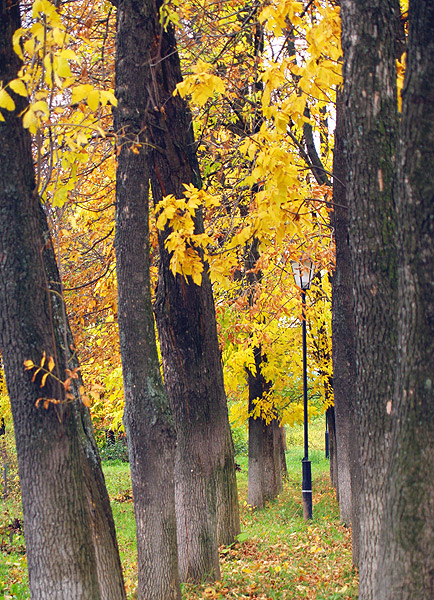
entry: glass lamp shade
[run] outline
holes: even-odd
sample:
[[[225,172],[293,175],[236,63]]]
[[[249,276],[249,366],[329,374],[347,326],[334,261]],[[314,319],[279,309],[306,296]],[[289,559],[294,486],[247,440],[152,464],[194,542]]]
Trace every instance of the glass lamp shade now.
[[[312,278],[313,278],[315,265],[308,257],[304,257],[299,261],[291,261],[291,265],[295,282],[297,286],[303,290],[307,290],[310,289]]]

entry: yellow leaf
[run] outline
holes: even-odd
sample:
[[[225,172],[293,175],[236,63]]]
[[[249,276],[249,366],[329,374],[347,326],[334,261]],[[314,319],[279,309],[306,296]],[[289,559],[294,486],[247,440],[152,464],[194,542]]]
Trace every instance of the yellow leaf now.
[[[38,22],[34,23],[30,29],[30,30],[34,37],[38,39],[39,41],[43,42],[45,33],[45,29],[42,23],[41,22]]]
[[[14,79],[9,83],[9,87],[16,93],[22,96],[27,97],[27,90],[24,83],[21,79]]]
[[[53,196],[52,201],[53,206],[63,206],[67,200],[68,194],[68,190],[66,186],[63,186],[55,191]]]
[[[64,78],[72,76],[71,75],[71,73],[68,61],[67,60],[64,56],[59,56],[55,61],[54,66],[54,70],[56,74],[60,77],[64,77]]]
[[[201,273],[197,271],[193,271],[192,274],[192,278],[195,284],[199,286],[201,285],[202,279],[202,275]]]
[[[43,367],[44,364],[46,359],[46,353],[44,349],[40,364],[40,367]]]
[[[77,56],[75,52],[71,49],[63,49],[60,54],[60,56],[64,58],[69,60],[73,60],[77,61]]]
[[[3,87],[0,91],[0,108],[4,108],[12,112],[15,108],[15,104],[13,100],[9,94],[8,94],[4,88]]]
[[[25,50],[29,55],[32,55],[37,52],[35,52],[37,47],[40,46],[35,38],[31,38],[33,39],[26,40],[23,45]]]
[[[78,103],[89,95],[93,90],[93,86],[89,84],[84,84],[74,87],[72,90],[71,103],[73,104]]]
[[[99,104],[100,92],[97,90],[93,90],[88,94],[87,99],[87,103],[90,109],[94,111],[98,109]]]
[[[29,108],[25,113],[23,117],[23,127],[27,129],[29,129],[30,133],[36,133],[38,126],[38,121],[35,114],[30,106]]]
[[[42,388],[45,384],[47,378],[49,374],[50,373],[44,373],[41,380],[41,384],[40,387]]]
[[[85,389],[83,385],[82,384],[79,388],[79,391],[80,395],[83,395],[85,391]]]
[[[114,106],[117,106],[117,99],[112,91],[106,90],[101,90],[100,94],[101,96],[101,100],[104,99],[104,103],[108,102]]]
[[[54,368],[55,364],[54,360],[52,356],[49,357],[48,368],[50,372],[52,372]]]
[[[32,360],[28,359],[26,360],[25,360],[23,364],[24,364],[25,369],[28,370],[34,367],[34,364]]]
[[[62,46],[66,40],[65,41],[66,34],[64,30],[58,28],[54,28],[52,31],[53,38],[56,44],[60,46]]]
[[[35,114],[40,113],[45,114],[48,118],[49,114],[49,110],[47,102],[43,100],[40,100],[31,105],[32,110]]]
[[[21,37],[24,31],[23,28],[18,28],[13,35],[13,47],[16,54],[22,59],[23,59],[23,54],[22,52],[20,43]]]
[[[184,98],[189,94],[191,85],[186,81],[182,81],[178,83],[177,83],[176,87],[173,93],[173,96],[175,96],[179,93],[180,96]]]

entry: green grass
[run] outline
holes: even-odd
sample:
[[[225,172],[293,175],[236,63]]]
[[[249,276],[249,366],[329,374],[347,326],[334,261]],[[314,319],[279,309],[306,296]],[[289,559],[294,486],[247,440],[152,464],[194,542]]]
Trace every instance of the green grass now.
[[[183,585],[183,600],[215,599],[300,600],[305,598],[313,600],[355,600],[357,596],[357,577],[351,565],[351,536],[349,530],[340,525],[334,491],[330,488],[328,475],[329,463],[324,456],[323,443],[323,424],[319,420],[311,425],[311,450],[313,494],[313,520],[307,524],[303,519],[302,512],[301,483],[302,435],[299,431],[288,433],[287,437],[291,444],[287,452],[288,476],[280,496],[260,510],[253,510],[247,504],[247,456],[238,453],[237,460],[242,469],[238,477],[243,542],[221,549],[222,580],[213,584]],[[113,509],[128,598],[134,598],[137,582],[137,569],[134,513],[131,495],[131,483],[128,464],[109,460],[104,465],[104,471]],[[20,532],[14,533],[11,544],[8,526],[15,518],[22,519],[18,494],[3,502],[0,518],[0,598],[29,598],[23,537]]]

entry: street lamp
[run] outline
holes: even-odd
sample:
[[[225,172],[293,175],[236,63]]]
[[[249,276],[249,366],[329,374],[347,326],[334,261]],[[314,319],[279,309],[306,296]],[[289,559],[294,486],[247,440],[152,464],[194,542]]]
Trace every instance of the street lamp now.
[[[308,256],[303,256],[300,261],[291,261],[292,269],[296,285],[301,289],[302,303],[302,323],[303,345],[303,389],[304,411],[304,457],[302,461],[302,484],[303,512],[304,520],[312,519],[312,489],[311,464],[308,454],[308,410],[307,387],[307,359],[306,326],[306,316],[305,312],[306,304],[306,290],[310,289],[311,283],[314,273],[315,266]]]

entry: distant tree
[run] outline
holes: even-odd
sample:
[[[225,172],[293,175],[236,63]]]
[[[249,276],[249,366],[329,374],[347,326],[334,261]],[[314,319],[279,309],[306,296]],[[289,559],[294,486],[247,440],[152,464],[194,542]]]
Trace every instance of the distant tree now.
[[[248,444],[248,504],[258,508],[264,507],[266,501],[277,497],[282,489],[282,448],[283,440],[281,434],[278,420],[276,416],[268,420],[262,415],[254,415],[257,403],[262,401],[271,390],[272,384],[264,375],[262,369],[267,364],[267,356],[262,352],[261,345],[256,345],[253,349],[254,364],[247,369],[247,379],[249,395]],[[261,273],[255,268],[260,255],[258,249],[258,239],[253,239],[251,243],[246,245],[245,256],[245,264],[246,278],[249,285],[249,302],[252,307],[255,303],[255,290],[261,279]]]

